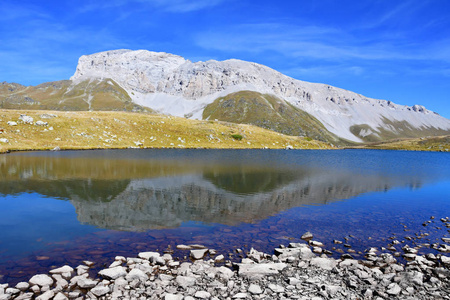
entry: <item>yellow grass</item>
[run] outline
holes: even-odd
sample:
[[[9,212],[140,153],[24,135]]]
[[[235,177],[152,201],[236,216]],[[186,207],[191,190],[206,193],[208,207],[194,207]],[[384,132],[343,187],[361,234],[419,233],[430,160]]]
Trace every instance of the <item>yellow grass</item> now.
[[[326,143],[312,140],[307,140],[301,137],[288,136],[254,126],[223,122],[190,120],[183,118],[145,113],[119,112],[81,111],[74,112],[53,111],[19,110],[0,110],[0,135],[0,139],[7,139],[9,142],[0,142],[0,152],[31,150],[50,150],[58,147],[62,150],[71,149],[104,149],[137,147],[138,148],[215,148],[219,149],[236,148],[268,148],[279,149],[291,146],[295,149],[329,149],[333,147]],[[21,113],[33,118],[33,124],[26,124],[18,120]],[[38,126],[34,123],[39,120],[48,122],[48,126]],[[239,141],[230,136],[234,134],[241,134],[244,138]],[[43,118],[42,114],[53,114],[57,117]],[[8,121],[18,122],[17,126],[7,125]]]
[[[405,139],[401,139],[379,143],[369,144],[361,147],[363,148],[394,150],[402,150],[425,151],[437,151],[446,152],[450,151],[450,136],[437,136],[418,138]]]

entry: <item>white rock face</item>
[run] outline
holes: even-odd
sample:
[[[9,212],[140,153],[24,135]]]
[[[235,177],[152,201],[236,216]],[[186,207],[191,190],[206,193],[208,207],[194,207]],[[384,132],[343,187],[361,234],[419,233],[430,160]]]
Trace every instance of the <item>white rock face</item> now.
[[[219,97],[242,90],[248,90],[271,94],[285,100],[319,119],[329,131],[349,140],[360,141],[358,137],[352,134],[349,129],[353,125],[366,124],[375,129],[380,127],[387,128],[382,119],[386,118],[392,121],[406,121],[415,128],[432,128],[450,130],[450,121],[430,111],[419,105],[409,106],[396,105],[390,101],[371,99],[356,93],[324,84],[310,83],[291,78],[263,65],[234,59],[223,61],[192,62],[176,55],[146,51],[114,50],[80,57],[75,75],[71,79],[76,83],[88,79],[98,79],[111,78],[126,90],[135,103],[151,108],[162,113],[201,119],[204,107]],[[364,130],[360,136],[368,135],[370,131]]]

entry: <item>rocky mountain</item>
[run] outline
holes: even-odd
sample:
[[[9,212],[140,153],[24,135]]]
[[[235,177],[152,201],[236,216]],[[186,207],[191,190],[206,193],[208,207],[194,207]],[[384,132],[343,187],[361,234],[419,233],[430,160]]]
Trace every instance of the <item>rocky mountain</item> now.
[[[75,73],[71,79],[75,84],[86,80],[111,78],[122,87],[136,104],[151,108],[162,113],[199,119],[210,116],[204,114],[205,109],[219,98],[228,96],[233,93],[247,91],[270,95],[284,101],[286,106],[293,107],[310,115],[316,119],[331,133],[344,139],[357,142],[383,140],[395,137],[411,137],[433,135],[445,135],[450,133],[450,121],[419,105],[409,106],[397,105],[390,101],[372,99],[353,92],[323,84],[305,82],[291,78],[263,65],[234,59],[223,61],[192,62],[176,55],[146,51],[117,50],[98,53],[81,57]],[[235,113],[242,113],[242,107],[235,106]],[[275,109],[274,113],[283,116],[283,112]],[[219,115],[216,119],[223,119]],[[300,120],[301,116],[294,121]]]
[[[291,78],[263,65],[234,59],[223,61],[192,62],[176,55],[146,51],[114,50],[83,56],[79,60],[76,71],[71,79],[27,87],[13,83],[0,83],[0,108],[19,109],[86,110],[154,111],[160,113],[196,119],[217,120],[255,125],[289,135],[298,135],[338,144],[350,142],[378,142],[398,138],[450,135],[450,120],[419,105],[409,106],[397,105],[390,101],[372,99],[353,92],[323,84],[305,82]]]

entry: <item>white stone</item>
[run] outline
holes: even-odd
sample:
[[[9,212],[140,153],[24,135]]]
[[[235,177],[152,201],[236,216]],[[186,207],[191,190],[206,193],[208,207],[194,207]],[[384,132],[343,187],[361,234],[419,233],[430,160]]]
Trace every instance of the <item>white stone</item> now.
[[[97,285],[97,281],[93,280],[89,278],[86,278],[80,277],[77,282],[77,285],[81,288],[85,289],[89,289],[95,287]]]
[[[396,283],[392,283],[388,286],[388,290],[386,290],[386,293],[390,295],[398,295],[401,291],[401,287]]]
[[[236,299],[243,299],[247,298],[248,294],[247,296],[247,293],[246,293],[241,292],[236,294],[231,298]]]
[[[279,274],[279,270],[280,271],[287,267],[287,265],[283,263],[262,263],[258,264],[238,264],[239,270],[238,272],[239,276],[240,276],[252,279],[259,279],[263,277],[264,276],[271,275],[275,275]]]
[[[50,270],[50,272],[48,273],[55,274],[71,273],[75,270],[73,268],[67,265],[64,266],[56,269]]]
[[[204,299],[208,299],[212,296],[211,295],[209,292],[205,291],[197,291],[194,295],[195,298]]]
[[[221,255],[216,256],[214,260],[216,262],[221,262],[225,260],[225,259],[224,255],[221,254]]]
[[[64,293],[59,292],[53,299],[54,300],[66,300],[69,298],[63,294]]]
[[[126,280],[130,282],[136,279],[137,279],[140,281],[144,282],[148,280],[148,276],[141,270],[136,268],[134,268],[125,276]]]
[[[190,257],[196,260],[202,259],[206,254],[208,251],[208,249],[198,249],[194,250],[190,250]]]
[[[9,143],[9,140],[5,138],[0,138],[0,142],[3,143]]]
[[[449,266],[450,266],[450,257],[449,257],[442,255],[441,256],[441,260],[444,265]]]
[[[52,278],[49,276],[45,274],[37,274],[39,275],[34,275],[29,281],[30,284],[33,285],[37,285],[41,287],[46,286],[51,286],[53,283],[54,282]]]
[[[250,284],[249,289],[248,287],[248,292],[255,295],[258,295],[263,293],[263,291],[259,285],[255,284]]]
[[[234,272],[228,268],[223,266],[217,268],[217,274],[219,274],[219,276],[227,281],[234,276]]]
[[[316,257],[311,259],[310,264],[326,270],[332,270],[337,265],[337,261],[335,259],[329,258]]]
[[[164,298],[164,300],[181,300],[183,299],[183,295],[179,294],[175,294],[167,293]]]
[[[157,252],[142,252],[138,254],[138,257],[142,259],[150,260],[151,257],[160,257],[160,254]]]
[[[44,293],[37,297],[36,296],[36,300],[49,300],[53,298],[54,296],[54,292],[53,290],[49,290],[45,292]]]
[[[277,293],[283,293],[285,290],[283,286],[274,284],[268,284],[268,288],[274,292]]]
[[[12,121],[8,121],[7,124],[11,126],[17,126],[17,122]]]
[[[29,116],[25,115],[20,115],[19,120],[20,120],[25,123],[27,124],[31,124],[33,122],[33,118]]]
[[[16,288],[12,288],[10,287],[6,289],[5,292],[7,294],[9,294],[14,295],[20,293],[20,290]]]
[[[98,274],[103,277],[109,279],[113,279],[113,280],[127,275],[126,269],[123,267],[119,266],[113,268],[101,270]]]
[[[48,122],[40,121],[40,120],[34,123],[36,124],[34,125],[39,126],[47,126],[48,124]]]
[[[177,276],[176,279],[177,284],[182,287],[184,288],[188,287],[193,286],[195,285],[196,279],[195,277],[187,276]]]
[[[93,288],[89,291],[92,292],[95,296],[99,297],[104,295],[110,292],[109,287],[103,286],[97,286]]]
[[[30,285],[29,283],[25,282],[19,282],[16,286],[16,288],[22,291],[24,291],[28,289]]]

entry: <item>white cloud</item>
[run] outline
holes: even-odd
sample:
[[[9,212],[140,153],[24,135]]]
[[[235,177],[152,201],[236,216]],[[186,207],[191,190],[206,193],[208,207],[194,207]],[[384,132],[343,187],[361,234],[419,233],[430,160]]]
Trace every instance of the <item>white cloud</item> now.
[[[133,3],[137,3],[145,5],[150,7],[159,9],[163,11],[175,13],[184,13],[196,11],[216,6],[224,2],[226,0],[128,0],[111,0],[107,2],[98,2],[90,3],[84,6],[79,9],[80,12],[89,12],[97,10],[110,9],[126,6],[132,5]]]
[[[441,47],[437,48],[430,44],[425,47],[413,47],[400,40],[382,40],[375,39],[367,40],[362,36],[338,30],[333,28],[306,26],[295,26],[277,23],[265,23],[263,24],[243,24],[215,30],[211,30],[197,34],[196,41],[197,45],[205,49],[232,52],[262,53],[266,51],[271,51],[287,57],[302,59],[316,59],[336,61],[357,59],[366,60],[441,60],[450,55]]]
[[[166,0],[148,0],[150,1],[140,0],[143,2],[149,3],[154,5],[167,11],[172,12],[182,13],[201,10],[204,9],[216,6],[225,1],[223,0]]]

